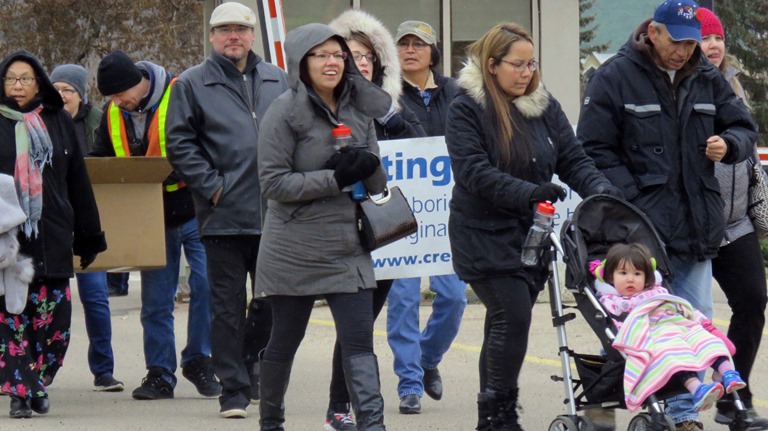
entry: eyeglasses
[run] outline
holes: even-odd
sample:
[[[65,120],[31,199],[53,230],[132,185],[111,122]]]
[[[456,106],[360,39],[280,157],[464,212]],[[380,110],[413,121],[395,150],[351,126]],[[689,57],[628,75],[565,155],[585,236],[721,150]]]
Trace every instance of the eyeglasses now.
[[[14,86],[18,82],[20,82],[22,86],[29,86],[36,82],[36,77],[30,77],[26,76],[21,78],[11,77],[4,77],[2,78],[4,86]]]
[[[333,53],[322,52],[308,53],[307,56],[312,57],[318,60],[323,62],[328,61],[331,57],[337,61],[344,61],[347,57],[347,53],[342,51]]]
[[[524,72],[526,69],[532,72],[537,71],[539,64],[537,61],[532,61],[526,64],[515,63],[500,59],[499,62],[505,63],[511,66],[517,72]]]
[[[75,89],[69,88],[59,88],[53,87],[57,90],[56,91],[63,95],[69,96],[73,96],[77,91]]]
[[[403,50],[408,49],[410,45],[415,49],[419,50],[427,48],[430,45],[420,40],[415,40],[409,41],[404,39],[397,42],[397,48]]]
[[[370,63],[376,62],[377,58],[374,54],[361,54],[360,52],[354,51],[352,53],[352,57],[355,62],[360,62],[364,58]]]
[[[214,29],[218,34],[225,35],[235,34],[239,36],[243,36],[247,34],[252,28],[245,26],[223,26],[221,27],[215,27]]]

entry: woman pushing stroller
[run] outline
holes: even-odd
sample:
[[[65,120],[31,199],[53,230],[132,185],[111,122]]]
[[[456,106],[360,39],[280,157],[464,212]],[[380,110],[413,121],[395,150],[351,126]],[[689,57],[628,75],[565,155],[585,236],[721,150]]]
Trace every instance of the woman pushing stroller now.
[[[683,299],[670,294],[661,284],[661,275],[655,271],[655,261],[646,247],[638,243],[626,244],[618,243],[610,248],[604,261],[593,261],[589,268],[596,278],[595,286],[601,303],[610,315],[618,330],[613,347],[626,355],[624,378],[625,403],[629,411],[637,411],[648,396],[662,388],[673,378],[678,379],[692,395],[696,411],[708,410],[723,394],[746,388],[745,383],[734,368],[731,356],[735,350],[728,338],[701,313]],[[701,381],[697,373],[710,367],[716,371],[712,378],[721,380],[707,384]]]

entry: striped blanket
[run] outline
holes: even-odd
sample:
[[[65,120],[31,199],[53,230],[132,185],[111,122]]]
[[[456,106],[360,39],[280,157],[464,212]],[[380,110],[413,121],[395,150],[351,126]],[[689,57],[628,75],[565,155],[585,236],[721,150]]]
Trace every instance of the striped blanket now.
[[[635,412],[640,408],[647,397],[662,388],[674,374],[680,371],[700,371],[709,368],[718,357],[725,356],[730,358],[728,351],[722,341],[705,330],[694,318],[694,309],[687,301],[673,295],[663,294],[649,298],[638,304],[625,320],[612,345],[627,356],[624,377],[624,387],[625,401],[629,412]]]

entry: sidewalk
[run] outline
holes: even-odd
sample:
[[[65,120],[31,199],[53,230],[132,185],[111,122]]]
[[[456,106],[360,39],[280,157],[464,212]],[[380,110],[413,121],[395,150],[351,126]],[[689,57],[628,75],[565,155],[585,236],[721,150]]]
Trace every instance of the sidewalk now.
[[[7,417],[8,398],[0,397],[0,431],[21,430],[119,430],[174,431],[203,430],[258,431],[258,407],[252,406],[248,408],[249,417],[243,420],[227,420],[218,418],[218,400],[200,397],[192,385],[177,372],[179,380],[173,400],[138,401],[131,399],[131,393],[145,375],[139,318],[140,296],[138,277],[132,276],[129,296],[111,299],[113,330],[113,345],[116,357],[115,376],[126,384],[126,391],[121,393],[99,393],[92,391],[93,378],[87,368],[87,340],[77,289],[73,286],[73,322],[71,344],[64,366],[50,389],[51,413],[25,420],[13,420]],[[439,402],[423,397],[423,414],[410,416],[398,414],[397,380],[392,371],[392,356],[386,341],[386,313],[377,320],[374,341],[380,364],[386,423],[389,430],[428,431],[470,431],[476,426],[476,393],[478,389],[477,364],[483,332],[484,308],[477,303],[467,307],[459,335],[440,367],[445,386],[445,397]],[[316,307],[304,341],[298,352],[286,401],[287,409],[286,429],[293,431],[322,430],[331,370],[331,355],[335,334],[329,308]],[[535,306],[528,356],[520,379],[523,428],[530,430],[544,430],[557,415],[565,413],[562,384],[551,381],[551,375],[560,373],[556,333],[551,323],[549,304],[540,303]],[[568,326],[569,345],[580,352],[597,352],[597,341],[580,318]],[[768,381],[768,355],[760,354],[753,376],[758,411],[768,414],[767,392],[763,389]],[[186,332],[187,304],[176,303],[177,352],[181,351]],[[726,303],[718,302],[716,306],[716,325],[720,326],[728,311]],[[713,422],[713,413],[705,412],[703,419],[707,430],[727,430]],[[631,417],[625,410],[619,413],[619,429],[625,429]],[[430,307],[421,307],[422,326],[426,320]]]

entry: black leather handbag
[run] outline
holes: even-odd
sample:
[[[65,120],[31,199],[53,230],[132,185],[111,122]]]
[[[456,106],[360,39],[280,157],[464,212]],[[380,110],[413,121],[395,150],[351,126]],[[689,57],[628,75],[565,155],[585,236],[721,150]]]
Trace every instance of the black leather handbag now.
[[[359,204],[358,227],[363,248],[370,252],[417,232],[418,224],[409,204],[399,187],[395,186],[391,188],[385,188],[381,198],[376,199],[369,194],[367,199]]]

